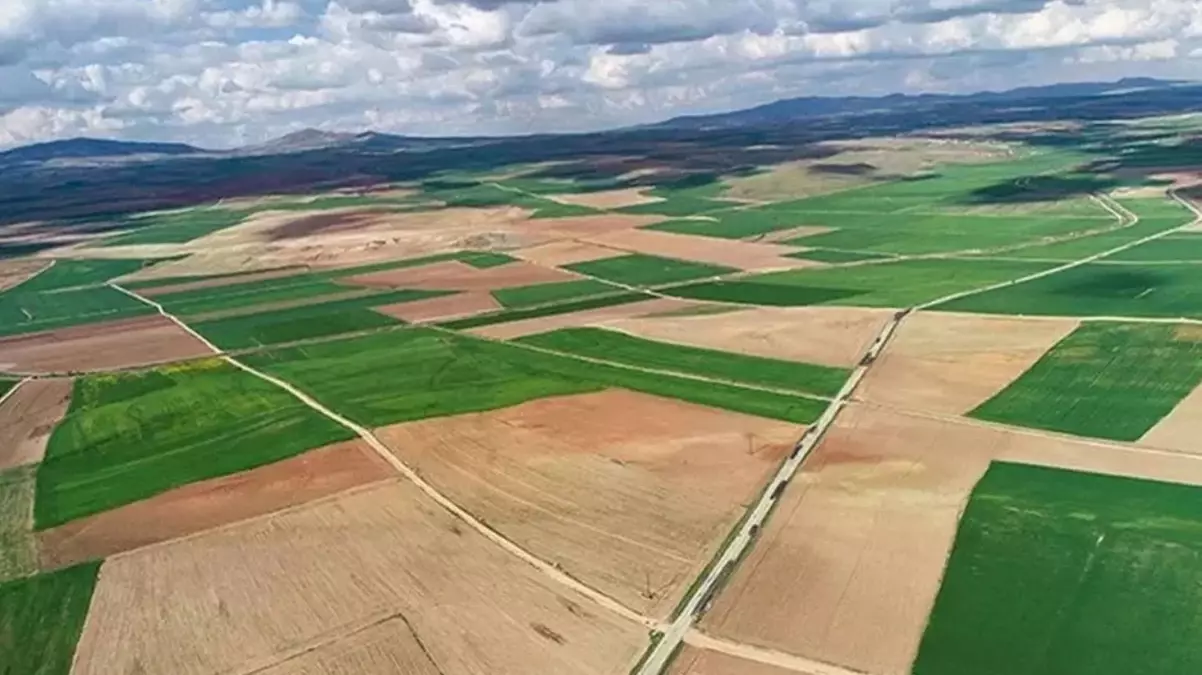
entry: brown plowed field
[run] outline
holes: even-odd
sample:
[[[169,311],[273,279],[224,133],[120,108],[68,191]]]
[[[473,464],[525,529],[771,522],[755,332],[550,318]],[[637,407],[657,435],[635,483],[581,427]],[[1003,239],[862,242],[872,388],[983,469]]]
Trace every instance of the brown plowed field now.
[[[663,202],[662,198],[645,195],[646,188],[626,188],[626,189],[602,191],[598,192],[547,195],[547,198],[560,203],[600,209],[615,209],[645,204]]]
[[[481,327],[467,331],[478,336],[496,339],[509,339],[546,332],[563,328],[605,324],[608,321],[703,306],[699,303],[667,298],[655,298],[648,300],[566,314],[517,321]]]
[[[798,675],[799,671],[775,667],[713,651],[706,650],[686,645],[674,661],[668,671],[668,675]]]
[[[444,675],[425,651],[424,647],[403,616],[390,619],[296,656],[259,672],[260,675]]]
[[[30,380],[23,383],[0,405],[0,471],[16,466],[41,462],[50,436],[55,426],[64,416],[69,405],[73,384],[71,378]]]
[[[578,276],[567,271],[544,267],[521,261],[486,269],[478,269],[457,260],[416,267],[392,270],[344,278],[343,283],[374,288],[404,288],[430,290],[487,291],[531,285],[576,280]]]
[[[0,368],[12,372],[28,374],[102,371],[186,360],[211,355],[211,351],[200,341],[166,317],[155,315],[79,326],[0,339]]]
[[[489,292],[467,292],[453,295],[390,305],[374,308],[376,311],[407,322],[418,323],[462,317],[499,309],[502,307]]]
[[[738,241],[647,230],[628,230],[582,238],[586,242],[630,252],[696,261],[732,267],[743,270],[789,269],[818,266],[811,261],[782,257],[786,254],[798,251],[797,247]]]
[[[138,294],[147,297],[154,297],[174,293],[201,289],[222,287],[229,285],[247,283],[286,277],[304,273],[307,269],[303,267],[290,267],[281,269],[270,270],[259,272],[186,282],[175,283],[149,288],[139,289]]]
[[[920,312],[906,318],[890,346],[865,378],[858,395],[862,400],[909,409],[960,415],[974,409],[1018,378],[1056,344],[1079,326],[1079,322],[1067,319],[1031,320],[1004,317]]]
[[[644,628],[613,617],[496,546],[431,502],[410,482],[398,481],[357,490],[335,499],[108,559],[103,566],[71,672],[75,675],[105,675],[140,672],[179,675],[256,672],[292,659],[311,649],[330,650],[390,618],[404,616],[441,674],[450,675],[624,675],[648,643]]]
[[[16,286],[38,273],[51,263],[46,260],[24,260],[20,261],[11,261],[0,263],[0,291]]]
[[[302,504],[395,475],[394,470],[361,441],[351,441],[322,448],[273,464],[233,475],[191,484],[148,499],[82,519],[39,533],[39,556],[43,569],[65,567],[83,561],[102,558]]]
[[[636,318],[607,321],[604,326],[649,339],[773,358],[839,367],[850,367],[856,364],[894,313],[890,310],[854,308],[799,307],[795,308],[757,308],[710,315]]]
[[[512,252],[515,256],[539,265],[550,267],[556,267],[614,257],[621,253],[613,249],[573,240],[553,242]]]
[[[1202,483],[1202,457],[1161,453],[989,426],[973,422],[902,414],[860,404],[847,408],[786,492],[761,538],[702,621],[705,628],[714,635],[881,675],[908,674],[952,544],[960,515],[973,487],[993,459],[1179,482]]]
[[[649,616],[664,616],[671,610],[767,476],[778,465],[802,430],[797,426],[622,390],[538,400],[503,410],[401,424],[379,430],[378,436],[396,455],[469,512],[541,558],[558,564],[569,574]]]

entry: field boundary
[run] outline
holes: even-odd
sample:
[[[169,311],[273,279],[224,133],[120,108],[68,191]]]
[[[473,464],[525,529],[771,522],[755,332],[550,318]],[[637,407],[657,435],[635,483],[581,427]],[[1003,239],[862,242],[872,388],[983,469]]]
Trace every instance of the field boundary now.
[[[704,650],[725,654],[730,656],[808,675],[867,675],[866,671],[861,671],[776,650],[714,637],[698,629],[691,629],[684,638],[685,643]]]

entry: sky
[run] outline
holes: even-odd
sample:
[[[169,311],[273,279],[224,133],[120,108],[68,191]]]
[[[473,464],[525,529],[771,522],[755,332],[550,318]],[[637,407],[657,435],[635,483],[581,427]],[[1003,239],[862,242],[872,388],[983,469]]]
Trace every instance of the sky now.
[[[1197,0],[0,0],[0,147],[78,136],[187,142],[214,149],[249,144],[308,127],[337,131],[373,130],[421,135],[509,134],[584,131],[657,121],[678,115],[731,110],[796,96],[979,91],[1069,81],[1108,81],[1130,76],[1202,79],[1202,3]]]

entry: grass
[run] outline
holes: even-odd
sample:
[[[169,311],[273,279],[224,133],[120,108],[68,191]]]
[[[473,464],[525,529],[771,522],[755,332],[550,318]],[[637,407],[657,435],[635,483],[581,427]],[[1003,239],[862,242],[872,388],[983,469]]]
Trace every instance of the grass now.
[[[640,254],[631,254],[616,257],[567,265],[567,269],[589,276],[632,286],[647,286],[687,281],[702,278],[719,276],[736,272],[736,269],[720,266]]]
[[[995,462],[975,488],[959,527],[955,544],[913,668],[914,675],[1131,675],[1175,675],[1202,671],[1202,650],[1195,637],[1202,629],[1202,491],[1198,487]]]
[[[1082,326],[1060,342],[1020,378],[969,414],[979,419],[1093,437],[1136,442],[1202,381],[1202,334],[1195,327],[1160,324],[1091,323]]]
[[[499,312],[469,317],[438,324],[444,328],[454,330],[462,330],[529,319],[566,314],[638,302],[653,299],[651,295],[641,292],[633,291],[599,297],[595,297],[556,304],[524,308],[507,309]]]
[[[493,297],[506,308],[522,308],[547,304],[610,293],[621,292],[621,289],[600,281],[589,279],[542,284],[497,290],[492,292]]]
[[[37,476],[36,527],[40,530],[157,495],[188,483],[236,473],[294,456],[306,450],[350,438],[354,434],[312,410],[281,389],[218,360],[205,360],[168,368],[127,374],[92,375],[76,380],[69,411],[53,433]]]
[[[0,584],[0,673],[7,675],[67,675],[70,671],[75,649],[82,632],[101,563],[84,564],[50,573]]]
[[[1109,261],[1162,262],[1165,261],[1193,261],[1202,262],[1202,233],[1183,234],[1171,235],[1133,247],[1105,259]]]
[[[830,249],[813,249],[785,255],[785,257],[835,264],[849,263],[883,259],[890,257],[886,254],[862,251],[854,251]]]
[[[248,213],[217,208],[200,208],[179,212],[159,214],[131,219],[127,224],[133,229],[103,242],[102,247],[180,243],[186,243],[223,229],[237,225],[246,217]]]
[[[376,307],[413,301],[448,294],[440,291],[402,290],[392,292],[324,302],[192,323],[192,327],[223,350],[235,350],[339,335],[400,325],[400,320],[372,310]]]
[[[653,341],[610,330],[588,327],[563,329],[518,339],[522,343],[546,349],[645,368],[670,371],[746,384],[833,397],[850,374],[847,370]]]
[[[917,259],[855,266],[790,271],[747,277],[736,280],[711,282],[674,287],[664,292],[678,297],[773,306],[799,306],[831,304],[879,307],[907,307],[926,302],[954,293],[982,287],[1034,273],[1049,268],[1053,264],[1024,261],[931,259]]]
[[[43,331],[109,320],[123,319],[155,313],[153,308],[112,288],[105,286],[94,286],[75,289],[46,292],[7,292],[0,295],[0,336],[4,336]]]
[[[1138,216],[1139,221],[1133,225],[1099,234],[1046,245],[1029,247],[1005,253],[1007,257],[1033,258],[1052,260],[1073,261],[1099,254],[1152,235],[1179,227],[1192,221],[1194,217],[1191,211],[1173,200],[1163,199],[1131,199],[1117,200],[1126,208]]]

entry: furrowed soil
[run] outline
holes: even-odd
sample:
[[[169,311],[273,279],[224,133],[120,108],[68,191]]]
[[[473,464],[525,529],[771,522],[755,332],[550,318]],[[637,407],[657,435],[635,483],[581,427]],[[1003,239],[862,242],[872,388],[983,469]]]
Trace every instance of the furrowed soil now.
[[[492,325],[472,329],[466,332],[482,337],[505,340],[564,328],[593,325],[602,325],[608,321],[704,306],[700,303],[667,298],[656,298],[648,300],[566,314],[556,315]]]
[[[444,675],[431,657],[423,644],[403,617],[388,619],[311,651],[303,652],[295,657],[261,671],[260,675],[357,675],[395,673],[401,675]]]
[[[792,269],[817,266],[812,262],[783,256],[798,251],[797,247],[772,244],[746,242],[647,230],[630,230],[584,238],[586,242],[634,253],[640,253],[722,265],[744,270]]]
[[[72,669],[73,675],[104,675],[141,672],[180,675],[259,672],[312,652],[312,658],[336,657],[341,650],[355,650],[357,636],[392,619],[404,617],[440,674],[449,675],[527,675],[534,672],[561,675],[624,675],[648,643],[644,627],[615,618],[499,548],[432,503],[410,483],[397,480],[283,513],[109,559],[104,565]]]
[[[53,429],[64,416],[69,405],[73,387],[71,378],[57,379],[41,379],[26,381],[0,405],[0,471],[17,466],[41,462]]]
[[[394,425],[377,431],[379,438],[398,456],[465,509],[543,559],[554,562],[571,575],[649,616],[665,616],[713,553],[769,473],[776,468],[802,430],[798,426],[622,390],[538,400],[502,410]]]
[[[102,558],[289,508],[394,476],[394,470],[361,441],[350,441],[325,447],[293,458],[241,473],[191,484],[151,498],[84,518],[38,533],[40,565],[44,569],[65,567],[89,560]]]
[[[714,315],[629,318],[604,322],[603,326],[649,339],[759,356],[839,367],[850,367],[856,364],[893,314],[890,310],[825,307],[804,307],[800,308],[765,308],[745,309]]]
[[[655,203],[663,201],[660,197],[649,196],[645,194],[646,188],[628,188],[624,189],[584,193],[579,193],[547,195],[547,198],[560,203],[600,209],[615,209],[644,204]]]
[[[552,242],[529,248],[522,249],[512,252],[515,256],[536,264],[551,267],[556,267],[614,257],[620,253],[614,249],[574,240]]]
[[[341,281],[347,284],[375,288],[403,288],[429,290],[488,291],[546,283],[578,280],[578,275],[563,270],[548,268],[520,261],[501,266],[479,269],[458,261],[450,261],[421,266],[348,277]]]
[[[78,326],[0,339],[0,367],[10,372],[35,374],[48,373],[68,373],[113,370],[200,358],[212,353],[203,343],[166,317],[154,315],[123,320]]]
[[[987,426],[967,421],[940,420],[857,404],[847,408],[786,493],[758,543],[705,616],[702,625],[714,635],[875,674],[898,675],[909,674],[968,496],[993,459],[1006,461],[1202,485],[1202,458],[1148,451]]]
[[[1042,320],[921,312],[907,318],[885,352],[862,383],[857,397],[865,401],[916,410],[959,415],[974,409],[1020,377],[1049,350],[1081,324],[1071,319]]]
[[[686,645],[669,668],[667,675],[797,675],[798,671],[781,668],[756,662],[717,652]]]
[[[419,323],[463,317],[503,308],[492,295],[486,292],[467,292],[453,295],[373,308],[378,312],[410,323]]]

